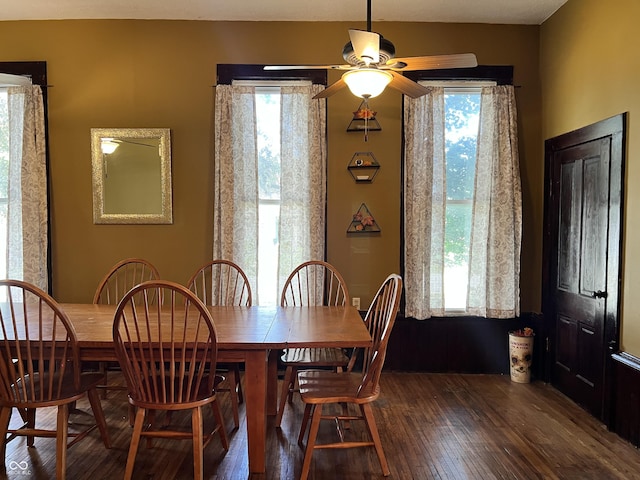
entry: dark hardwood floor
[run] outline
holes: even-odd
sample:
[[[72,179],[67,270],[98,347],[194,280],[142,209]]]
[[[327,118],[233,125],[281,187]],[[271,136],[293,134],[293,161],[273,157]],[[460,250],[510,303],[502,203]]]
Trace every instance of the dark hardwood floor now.
[[[375,413],[392,474],[391,479],[640,479],[640,452],[548,385],[538,382],[527,384],[512,383],[508,376],[407,373],[384,372],[382,382],[382,395],[375,405]],[[296,398],[293,407],[285,412],[282,431],[273,427],[273,419],[269,421],[268,436],[267,472],[263,475],[248,475],[245,424],[230,434],[230,449],[225,455],[217,437],[205,450],[205,477],[211,479],[296,479],[300,472],[303,453],[296,443],[302,408],[300,400]],[[122,478],[130,436],[124,392],[112,391],[103,403],[112,436],[113,449],[105,450],[95,430],[90,438],[69,448],[67,478],[74,480],[90,480]],[[136,479],[171,480],[191,479],[193,474],[190,441],[157,440],[151,450],[142,443],[138,455],[134,475]],[[370,449],[316,451],[310,477],[316,480],[383,478],[374,451]],[[35,448],[27,448],[23,438],[8,443],[5,463],[8,479],[51,479],[55,473],[55,439],[36,439]],[[229,432],[234,424],[228,399],[220,394]],[[335,433],[329,424],[319,434],[319,441]],[[71,421],[78,423],[86,421],[86,414],[74,413]],[[353,423],[350,434],[362,435],[362,427]],[[88,410],[88,403],[84,401],[77,404],[80,410]],[[173,421],[187,421],[180,416],[174,416]],[[213,422],[208,411],[204,422]]]

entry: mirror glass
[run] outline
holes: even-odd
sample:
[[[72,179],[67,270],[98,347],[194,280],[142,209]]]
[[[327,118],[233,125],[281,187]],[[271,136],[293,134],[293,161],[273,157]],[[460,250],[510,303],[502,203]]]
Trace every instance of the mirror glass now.
[[[147,224],[169,224],[173,222],[172,211],[170,129],[117,129],[95,128],[91,130],[94,223],[128,224],[132,223]]]

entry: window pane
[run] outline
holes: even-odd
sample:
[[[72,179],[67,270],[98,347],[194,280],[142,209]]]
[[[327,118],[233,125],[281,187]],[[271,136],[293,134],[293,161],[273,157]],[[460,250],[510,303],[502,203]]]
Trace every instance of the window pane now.
[[[447,168],[447,195],[449,200],[471,200],[473,196],[478,126],[479,118],[480,94],[464,94],[456,93],[445,95],[445,105],[446,111],[445,122],[445,145]]]
[[[470,238],[471,227],[472,205],[469,201],[464,203],[448,203],[446,213],[445,240],[445,264],[444,268],[445,302],[445,309],[464,309],[466,305],[466,296],[468,280],[468,273]]]
[[[447,201],[445,231],[445,258],[444,273],[445,295],[445,310],[465,310],[467,288],[473,194],[474,188],[476,151],[480,102],[480,93],[473,93],[450,93],[445,95],[446,121],[445,132]]]
[[[259,231],[258,254],[258,291],[257,304],[262,305],[275,305],[279,303],[279,297],[277,277],[278,265],[279,241],[278,228],[280,207],[278,203],[265,203],[261,202],[259,206]]]
[[[259,183],[259,199],[280,199],[280,93],[256,93],[256,113]]]
[[[262,305],[275,305],[279,303],[279,297],[277,277],[279,253],[279,236],[278,232],[280,208],[280,101],[279,87],[269,93],[256,93],[256,123],[257,127],[259,218],[257,304]]]

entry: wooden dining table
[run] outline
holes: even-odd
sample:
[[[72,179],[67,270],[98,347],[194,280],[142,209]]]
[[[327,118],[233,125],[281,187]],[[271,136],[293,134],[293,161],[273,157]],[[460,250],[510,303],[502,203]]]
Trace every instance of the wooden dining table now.
[[[244,391],[245,396],[249,469],[250,473],[265,473],[267,415],[275,415],[277,403],[277,358],[280,349],[312,347],[337,347],[341,348],[366,347],[371,344],[371,338],[358,311],[352,306],[306,307],[209,307],[213,317],[217,335],[218,361],[245,362]],[[75,327],[81,360],[92,361],[117,361],[113,345],[112,326],[116,307],[112,305],[82,304],[60,304]]]

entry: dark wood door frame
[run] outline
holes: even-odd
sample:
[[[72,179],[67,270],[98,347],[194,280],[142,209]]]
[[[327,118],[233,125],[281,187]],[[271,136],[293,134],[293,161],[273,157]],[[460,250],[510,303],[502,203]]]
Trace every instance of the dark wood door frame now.
[[[624,185],[624,171],[626,144],[626,131],[627,113],[622,113],[588,126],[545,141],[545,190],[542,292],[542,303],[545,327],[544,335],[546,346],[544,379],[549,382],[554,361],[555,325],[554,311],[551,285],[555,285],[557,259],[552,258],[553,232],[558,220],[557,212],[553,208],[551,196],[552,188],[551,182],[552,162],[558,151],[590,141],[607,137],[611,139],[610,190],[608,219],[609,223],[608,238],[606,297],[604,332],[605,352],[603,362],[603,405],[600,419],[611,428],[612,384],[612,354],[619,350],[619,323],[621,280],[621,264]]]

